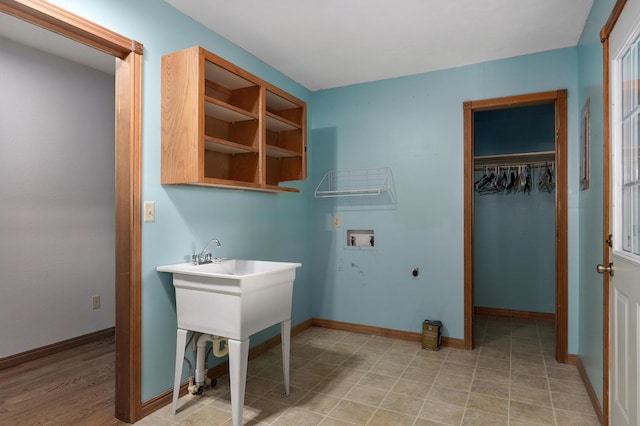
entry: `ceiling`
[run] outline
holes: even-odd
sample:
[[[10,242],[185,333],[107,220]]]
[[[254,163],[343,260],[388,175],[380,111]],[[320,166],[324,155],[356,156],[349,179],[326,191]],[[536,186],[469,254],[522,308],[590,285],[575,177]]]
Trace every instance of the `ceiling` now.
[[[252,54],[302,85],[313,91],[455,67],[576,45],[594,0],[396,0],[320,0],[316,1],[282,0],[164,0],[174,7]],[[113,57],[4,14],[0,12],[0,36],[55,54],[111,74],[116,71]]]
[[[577,45],[581,33],[594,0],[320,0],[314,1],[284,0],[164,0],[174,7],[247,51],[312,91],[455,67]]]

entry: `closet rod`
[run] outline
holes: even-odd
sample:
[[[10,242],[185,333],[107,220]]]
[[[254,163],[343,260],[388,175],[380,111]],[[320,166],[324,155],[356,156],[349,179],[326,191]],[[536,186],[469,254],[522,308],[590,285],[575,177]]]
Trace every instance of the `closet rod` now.
[[[537,162],[536,163],[526,162],[521,163],[497,164],[497,163],[481,165],[474,165],[474,172],[487,170],[493,171],[497,167],[503,171],[510,167],[512,168],[520,166],[528,166],[532,169],[548,168],[555,166],[555,161],[551,161]]]
[[[480,156],[474,157],[474,166],[504,166],[524,164],[529,164],[551,162],[555,162],[555,151],[541,151],[539,152],[534,152],[498,155]]]

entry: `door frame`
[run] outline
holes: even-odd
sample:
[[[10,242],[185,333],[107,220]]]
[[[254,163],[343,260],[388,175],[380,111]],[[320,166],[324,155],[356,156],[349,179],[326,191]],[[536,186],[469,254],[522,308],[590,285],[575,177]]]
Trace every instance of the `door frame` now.
[[[555,149],[556,173],[555,209],[556,291],[556,361],[563,363],[568,363],[568,223],[567,200],[568,195],[567,176],[567,90],[552,91],[465,102],[463,106],[464,110],[464,348],[471,350],[474,346],[473,326],[474,308],[474,256],[473,252],[474,236],[474,192],[473,188],[474,166],[474,112],[551,103],[555,105],[556,136]]]
[[[626,0],[617,0],[605,24],[600,31],[600,38],[603,45],[603,240],[603,265],[609,265],[611,248],[607,242],[611,233],[611,205],[610,176],[611,170],[610,157],[611,153],[610,124],[610,104],[611,100],[610,85],[610,63],[609,38],[626,4]],[[602,405],[604,426],[609,425],[610,407],[610,378],[609,365],[610,333],[609,329],[610,323],[609,295],[610,287],[609,274],[603,274],[603,400]]]
[[[0,11],[106,53],[116,58],[115,92],[115,218],[115,287],[116,301],[115,326],[116,340],[115,417],[131,424],[141,418],[142,405],[141,400],[141,223],[140,219],[142,123],[142,65],[143,45],[54,5],[41,0],[0,0]]]

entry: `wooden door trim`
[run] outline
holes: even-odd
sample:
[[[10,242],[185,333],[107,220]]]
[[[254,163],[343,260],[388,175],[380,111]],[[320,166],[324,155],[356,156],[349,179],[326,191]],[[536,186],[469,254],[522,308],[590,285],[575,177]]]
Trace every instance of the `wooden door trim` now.
[[[610,202],[611,198],[610,183],[610,174],[611,168],[610,159],[611,151],[610,128],[610,59],[609,38],[626,4],[626,0],[617,0],[607,21],[601,30],[600,36],[603,47],[603,207],[603,264],[607,265],[610,261],[610,248],[606,242],[611,232],[611,221]],[[603,398],[602,405],[603,417],[602,421],[604,426],[609,424],[610,409],[609,405],[610,397],[609,385],[610,381],[609,366],[610,334],[609,330],[610,324],[609,294],[610,288],[609,274],[603,274]]]
[[[141,233],[140,210],[141,188],[141,157],[142,135],[141,130],[142,94],[142,44],[125,37],[56,6],[41,0],[0,0],[0,11],[94,48],[120,59],[116,65],[116,109],[115,113],[116,129],[115,197],[116,227],[116,263],[115,267],[116,317],[116,380],[115,415],[119,419],[132,424],[141,417]]]
[[[555,208],[556,226],[556,359],[562,363],[568,363],[568,227],[567,150],[567,89],[553,91],[465,102],[463,106],[464,112],[464,261],[464,347],[471,350],[474,346],[473,337],[474,288],[473,265],[474,204],[473,200],[474,142],[473,116],[475,112],[489,110],[548,103],[555,103],[556,129],[556,145],[555,149],[556,165],[556,204]]]

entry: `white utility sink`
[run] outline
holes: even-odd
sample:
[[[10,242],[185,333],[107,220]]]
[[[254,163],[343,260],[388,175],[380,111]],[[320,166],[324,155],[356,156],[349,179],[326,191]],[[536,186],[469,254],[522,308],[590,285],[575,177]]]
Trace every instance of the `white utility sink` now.
[[[289,393],[289,359],[292,294],[295,271],[302,264],[296,263],[230,259],[219,262],[199,265],[184,263],[157,267],[157,271],[173,273],[173,284],[175,288],[178,329],[177,333],[176,364],[172,410],[175,414],[182,372],[182,366],[188,330],[229,338],[229,368],[231,391],[232,415],[234,426],[242,424],[242,417],[250,336],[275,324],[281,323],[281,330],[285,394]]]

